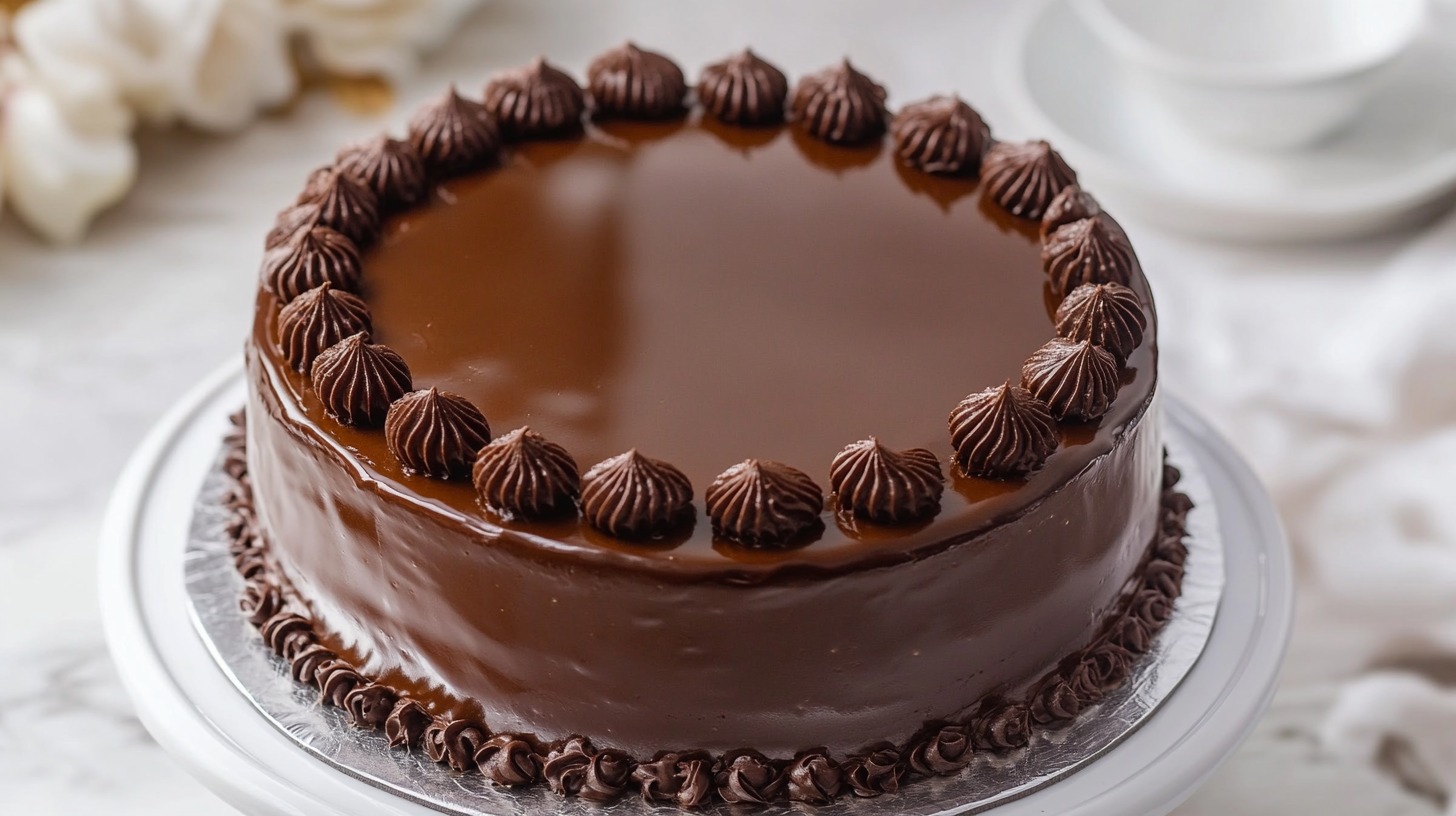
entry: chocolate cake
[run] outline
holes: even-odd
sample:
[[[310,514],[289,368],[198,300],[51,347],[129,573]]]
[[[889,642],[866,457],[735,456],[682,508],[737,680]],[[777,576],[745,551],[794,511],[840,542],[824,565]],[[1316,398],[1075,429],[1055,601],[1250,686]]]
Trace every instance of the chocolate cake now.
[[[1150,291],[1127,237],[1048,143],[996,141],[974,108],[949,95],[888,109],[886,90],[847,61],[796,81],[748,50],[700,70],[695,87],[668,57],[626,44],[589,64],[585,86],[544,59],[490,79],[479,95],[452,88],[411,118],[407,134],[351,146],[314,175],[268,236],[248,361],[247,429],[230,441],[236,559],[246,582],[242,609],[299,680],[394,744],[507,787],[537,784],[600,802],[628,792],[679,806],[881,795],[920,776],[957,773],[977,751],[1010,752],[1073,719],[1122,682],[1171,612],[1182,576],[1184,499],[1164,461],[1158,416],[1156,322]]]

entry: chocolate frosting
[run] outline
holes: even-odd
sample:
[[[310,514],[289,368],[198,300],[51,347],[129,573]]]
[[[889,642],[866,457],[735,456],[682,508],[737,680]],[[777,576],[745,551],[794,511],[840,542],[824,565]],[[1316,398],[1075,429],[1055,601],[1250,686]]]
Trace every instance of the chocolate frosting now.
[[[1058,228],[1043,243],[1042,260],[1053,289],[1057,294],[1065,296],[1078,286],[1089,283],[1104,283],[1113,282],[1125,285],[1130,281],[1136,262],[1131,245],[1122,229],[1104,214],[1089,217]]]
[[[788,92],[788,79],[779,69],[759,57],[747,48],[723,61],[710,64],[702,70],[697,87],[698,98],[706,111],[720,121],[736,125],[765,125],[782,121]]]
[[[367,684],[356,687],[346,695],[343,706],[349,717],[350,723],[356,727],[372,729],[382,728],[390,716],[398,700],[397,694],[389,687],[376,684]]]
[[[301,233],[320,225],[320,207],[315,203],[308,204],[294,204],[279,213],[265,238],[265,250],[271,251],[294,242]]]
[[[405,361],[385,345],[369,344],[367,335],[361,332],[353,335],[326,349],[314,361],[309,372],[313,388],[329,414],[343,424],[364,427],[376,427],[384,422],[391,403],[409,391],[411,386],[410,372]]]
[[[608,748],[595,754],[588,765],[585,778],[578,795],[585,800],[600,803],[610,802],[618,798],[632,781],[632,774],[635,769],[635,765],[630,756],[620,751]]]
[[[338,154],[335,161],[336,166],[361,181],[371,190],[382,207],[387,210],[398,210],[412,205],[422,200],[426,193],[427,181],[423,158],[412,143],[382,134],[372,140],[347,147]]]
[[[709,800],[715,789],[712,761],[706,754],[690,754],[664,753],[652,761],[640,763],[633,771],[632,777],[639,787],[642,798],[649,803],[675,803],[682,807],[689,808],[701,806]]]
[[[1047,405],[1026,389],[1009,382],[968,396],[949,415],[950,434],[956,462],[964,474],[989,478],[1009,478],[1021,476],[1039,469],[1059,444],[1055,421]]]
[[[385,437],[390,452],[406,467],[418,473],[440,479],[469,478],[478,451],[490,441],[491,437],[487,420],[470,401],[458,395],[431,388],[403,395],[390,405],[385,423]]]
[[[974,727],[975,744],[977,748],[996,752],[1004,752],[1016,750],[1026,745],[1030,737],[1029,712],[1024,704],[1016,702],[999,701],[989,707],[976,719]]]
[[[1139,298],[1131,289],[1118,283],[1084,284],[1072,290],[1058,307],[1054,318],[1058,336],[1075,341],[1086,341],[1108,350],[1122,362],[1141,344],[1147,325],[1147,318]]]
[[[394,748],[411,748],[419,744],[426,730],[432,721],[426,709],[416,701],[409,699],[400,699],[386,720],[385,731],[389,747]]]
[[[285,357],[297,372],[306,372],[322,351],[349,336],[371,330],[370,312],[363,300],[349,292],[337,289],[327,280],[304,293],[282,308],[278,319],[279,341]]]
[[[1042,218],[1053,199],[1067,186],[1076,182],[1076,174],[1055,150],[1044,140],[1024,142],[997,142],[988,149],[983,159],[981,176],[987,192],[993,201],[1010,214],[1025,219],[1038,220]]]
[[[544,519],[562,515],[573,510],[580,491],[580,478],[577,463],[565,449],[526,427],[521,427],[494,440],[479,450],[473,469],[473,480],[482,505],[503,518]]]
[[[296,682],[317,686],[320,669],[338,659],[338,655],[320,644],[314,643],[303,648],[290,660],[290,674]]]
[[[687,477],[669,463],[648,457],[634,449],[598,463],[588,470],[582,479],[581,508],[584,518],[596,529],[622,539],[642,539],[663,535],[692,518],[692,487]]]
[[[1040,233],[1044,239],[1058,228],[1077,221],[1103,213],[1100,203],[1090,194],[1074,183],[1066,186],[1055,196],[1047,207],[1042,219]]]
[[[837,763],[823,752],[816,750],[799,754],[788,766],[783,775],[787,783],[786,789],[789,800],[816,805],[827,804],[840,795],[844,786],[844,775]]]
[[[1055,338],[1028,358],[1022,370],[1022,386],[1049,407],[1052,414],[1060,419],[1093,420],[1107,412],[1119,388],[1119,363],[1111,353],[1088,342]]]
[[[425,730],[422,739],[426,755],[431,761],[447,764],[452,770],[463,772],[475,769],[475,756],[480,746],[488,740],[486,730],[473,720],[465,719],[448,720],[437,718]]]
[[[282,598],[276,586],[267,581],[251,580],[245,583],[244,590],[239,602],[239,610],[250,623],[257,626],[278,614],[283,608]]]
[[[492,77],[485,88],[484,105],[495,117],[505,137],[515,139],[573,135],[580,131],[586,105],[585,92],[570,75],[546,62],[543,57],[538,57],[529,64]]]
[[[901,523],[920,519],[936,513],[944,487],[944,479],[937,455],[922,447],[897,452],[885,447],[874,436],[846,446],[831,462],[830,481],[836,505],[840,511],[849,513],[858,518],[885,524]]]
[[[291,242],[274,248],[265,255],[263,267],[263,282],[266,289],[275,294],[286,304],[304,293],[326,283],[345,290],[358,290],[361,273],[361,261],[357,246],[346,236],[337,230],[324,226],[315,226],[297,233]]]
[[[573,737],[547,755],[543,768],[543,776],[553,792],[565,796],[573,796],[579,793],[585,784],[594,752],[586,738]]]
[[[366,246],[372,243],[378,234],[381,216],[377,197],[369,187],[352,173],[339,167],[326,167],[315,171],[309,179],[306,188],[297,201],[298,205],[313,205],[318,207],[318,223],[332,228],[344,234],[358,246]]]
[[[300,651],[317,641],[307,619],[293,613],[284,613],[275,616],[265,622],[260,631],[264,641],[273,652],[291,661]]]
[[[749,459],[727,469],[712,482],[705,492],[706,508],[716,533],[735,542],[749,546],[772,546],[787,543],[800,534],[818,525],[823,507],[823,491],[807,474],[781,463],[768,460]]]
[[[966,766],[972,756],[972,744],[966,728],[960,725],[945,725],[925,735],[913,742],[907,756],[909,769],[923,776],[949,775],[956,773]]]
[[[856,796],[870,798],[898,791],[908,768],[893,745],[884,744],[865,753],[851,757],[842,766],[846,783]]]
[[[892,120],[891,132],[899,158],[908,165],[929,173],[955,175],[976,173],[980,166],[982,156],[990,140],[990,131],[978,113],[958,97],[937,95],[925,100],[907,105]]]
[[[320,692],[320,703],[330,705],[337,708],[344,708],[347,697],[354,690],[364,684],[364,679],[351,664],[342,659],[334,659],[319,666],[315,673],[315,684]]]
[[[498,160],[501,138],[496,121],[484,105],[460,96],[453,85],[437,101],[418,110],[411,118],[408,125],[409,139],[421,157],[427,172],[437,178],[456,176],[488,166]]]
[[[474,757],[479,770],[495,784],[507,787],[526,785],[541,780],[543,759],[529,743],[514,734],[496,734],[480,746]]]
[[[887,114],[885,89],[867,76],[857,71],[846,58],[840,64],[802,78],[795,89],[791,105],[794,117],[806,131],[815,137],[834,144],[849,145],[860,144],[879,138],[885,131]]]
[[[780,770],[771,761],[754,754],[741,754],[725,762],[715,775],[718,792],[722,799],[731,804],[765,805],[774,801],[785,787],[786,781]]]
[[[1039,724],[1045,725],[1061,723],[1073,719],[1079,715],[1086,704],[1063,677],[1057,676],[1046,681],[1033,698],[1029,711],[1031,719]]]
[[[662,54],[638,48],[635,44],[629,42],[599,56],[589,64],[587,75],[594,115],[598,117],[640,119],[664,119],[680,115],[685,109],[687,86],[682,70],[670,59]]]

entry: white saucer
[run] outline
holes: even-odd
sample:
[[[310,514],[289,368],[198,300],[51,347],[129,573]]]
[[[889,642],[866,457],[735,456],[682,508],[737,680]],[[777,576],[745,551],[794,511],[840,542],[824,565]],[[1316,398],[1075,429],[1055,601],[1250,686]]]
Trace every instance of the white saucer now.
[[[320,762],[271,724],[234,687],[205,648],[188,617],[182,561],[195,495],[218,452],[228,417],[244,400],[245,386],[236,361],[218,370],[169,412],[138,449],[116,488],[101,537],[101,605],[112,655],[147,729],[176,759],[220,796],[246,813],[303,816],[424,816],[435,812],[397,797]],[[1271,698],[1291,625],[1293,595],[1289,552],[1269,499],[1252,474],[1215,432],[1175,400],[1164,400],[1167,429],[1196,459],[1214,494],[1226,550],[1224,601],[1205,652],[1177,690],[1142,727],[1083,771],[993,810],[999,816],[1057,813],[1066,816],[1125,816],[1166,813],[1189,795],[1246,738]]]
[[[1312,148],[1283,152],[1243,152],[1202,141],[1134,90],[1113,57],[1066,0],[1032,0],[1011,19],[1000,68],[1026,132],[1047,136],[1077,170],[1086,185],[1114,211],[1199,236],[1253,240],[1305,240],[1346,237],[1382,230],[1427,217],[1456,198],[1456,37],[1428,29],[1393,69],[1391,81],[1351,128]]]

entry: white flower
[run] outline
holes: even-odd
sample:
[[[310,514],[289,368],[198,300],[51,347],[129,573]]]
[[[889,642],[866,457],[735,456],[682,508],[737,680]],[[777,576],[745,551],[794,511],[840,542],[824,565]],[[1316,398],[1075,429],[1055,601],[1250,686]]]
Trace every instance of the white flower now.
[[[439,46],[456,28],[465,15],[480,4],[480,0],[284,0],[291,27],[305,35],[313,55],[325,70],[344,75],[377,75],[396,80],[415,71],[421,54]]]
[[[118,200],[132,184],[136,170],[136,151],[124,127],[116,127],[125,118],[111,105],[98,104],[89,120],[73,121],[47,91],[29,75],[23,63],[12,53],[0,59],[0,181],[8,204],[25,223],[50,240],[66,243],[79,239],[96,213]]]
[[[116,99],[150,122],[167,125],[177,119],[207,130],[233,130],[247,124],[259,111],[286,101],[296,88],[283,19],[277,0],[40,0],[21,9],[15,20],[15,39],[40,80],[48,86],[69,114],[74,116],[92,106]]]

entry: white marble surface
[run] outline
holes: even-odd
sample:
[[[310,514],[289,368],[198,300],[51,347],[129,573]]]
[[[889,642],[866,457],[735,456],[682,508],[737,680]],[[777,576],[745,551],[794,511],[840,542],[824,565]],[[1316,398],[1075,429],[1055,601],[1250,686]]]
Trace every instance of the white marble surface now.
[[[472,88],[494,69],[546,52],[579,71],[590,54],[630,36],[666,49],[692,67],[748,42],[796,75],[849,53],[893,89],[894,102],[953,87],[975,102],[1004,135],[1024,135],[1009,118],[988,58],[1006,2],[916,2],[887,15],[887,5],[864,2],[615,3],[497,2],[478,15],[400,96],[384,119],[356,116],[320,95],[231,139],[177,133],[143,135],[142,183],[79,247],[61,250],[41,245],[7,221],[0,229],[0,814],[194,814],[227,812],[227,807],[185,776],[145,735],[117,683],[102,641],[94,582],[96,532],[111,482],[146,429],[175,398],[239,347],[248,322],[259,246],[272,214],[340,143],[401,121],[404,113],[450,78]],[[1361,381],[1381,360],[1347,369],[1328,344],[1361,326],[1361,307],[1393,286],[1417,286],[1409,267],[1432,268],[1456,256],[1456,219],[1373,241],[1306,249],[1232,249],[1191,242],[1128,223],[1158,292],[1166,382],[1205,408],[1271,483],[1299,548],[1303,601],[1291,658],[1272,712],[1246,747],[1178,812],[1181,816],[1308,813],[1401,816],[1438,812],[1438,805],[1372,768],[1334,762],[1320,751],[1313,735],[1340,682],[1382,654],[1386,630],[1356,613],[1340,585],[1324,580],[1317,537],[1330,487],[1393,444],[1442,428],[1456,415],[1452,403],[1421,400],[1353,417],[1327,404],[1366,388],[1400,388],[1404,382]]]

